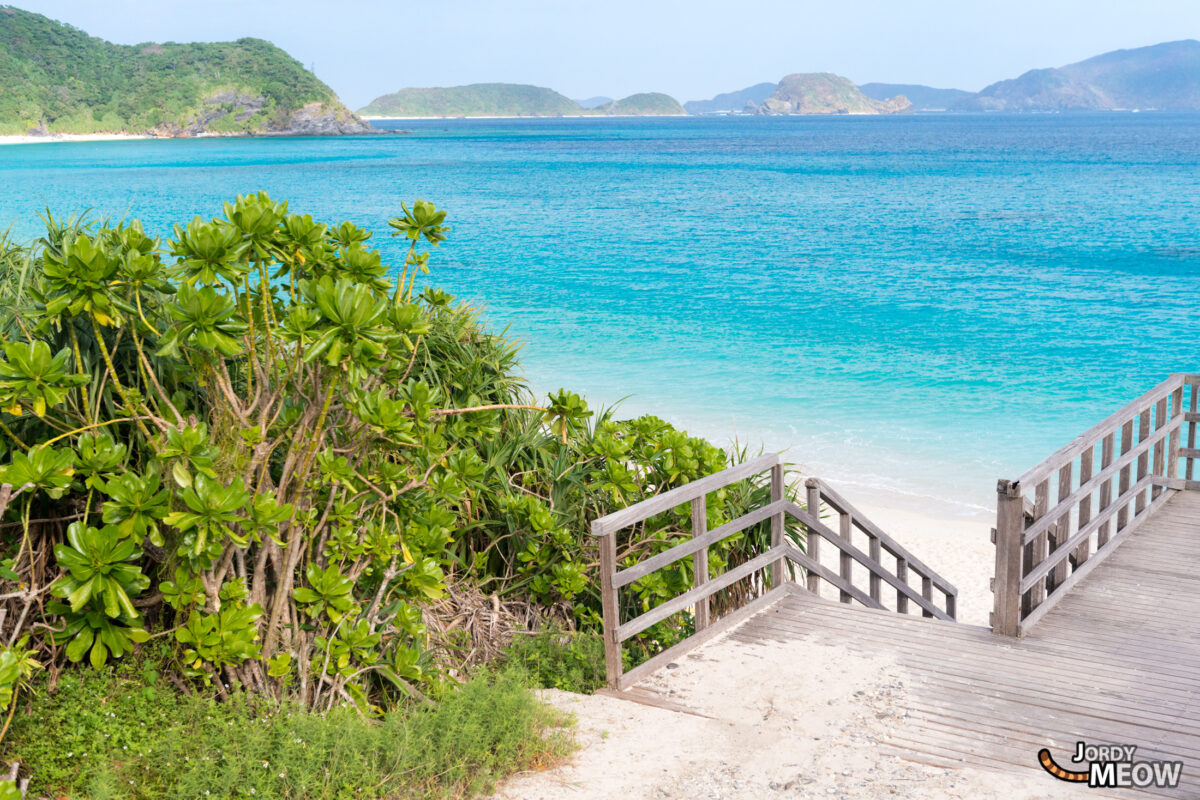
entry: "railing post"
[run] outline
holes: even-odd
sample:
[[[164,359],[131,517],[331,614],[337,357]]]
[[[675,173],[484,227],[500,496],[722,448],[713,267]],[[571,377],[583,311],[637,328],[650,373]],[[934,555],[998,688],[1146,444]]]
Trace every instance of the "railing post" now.
[[[778,463],[771,467],[770,478],[770,499],[772,503],[782,501],[784,497],[784,467],[782,463]],[[771,548],[775,549],[782,545],[784,536],[784,513],[781,511],[771,517]],[[772,564],[771,573],[771,589],[779,588],[784,583],[785,567],[785,559],[781,558]]]
[[[707,532],[707,516],[706,505],[707,495],[692,499],[691,504],[692,537],[700,536]],[[693,554],[693,571],[694,585],[697,589],[708,581],[708,550],[707,546]],[[699,632],[710,624],[710,598],[706,597],[696,602],[694,609],[694,617],[695,631]]]
[[[616,634],[620,623],[617,589],[613,584],[617,563],[615,534],[598,535],[598,542],[600,561],[600,576],[606,674],[609,686],[615,690],[620,688],[619,684],[622,671],[621,646]]]
[[[1153,446],[1152,475],[1159,477],[1166,477],[1165,463],[1167,444],[1160,440]],[[1166,423],[1166,418],[1168,407],[1168,397],[1164,396],[1156,403],[1155,410],[1154,429],[1156,433],[1162,429]],[[1153,501],[1158,498],[1165,489],[1161,484],[1152,484],[1149,498]]]
[[[814,477],[805,481],[806,489],[806,507],[809,514],[818,519],[820,518],[821,500],[819,483]],[[806,537],[806,555],[813,561],[819,564],[819,535],[809,531]],[[819,595],[821,579],[819,575],[810,572],[807,577],[807,587],[809,591]]]
[[[1200,383],[1191,383],[1189,387],[1189,411],[1194,414],[1198,412],[1198,400],[1200,400]],[[1196,421],[1188,421],[1187,448],[1191,451],[1196,447]],[[1185,462],[1185,480],[1190,481],[1194,479],[1194,457],[1189,454]]]
[[[853,518],[851,514],[844,511],[839,511],[839,534],[843,541],[850,545],[853,526]],[[850,555],[844,551],[839,554],[840,567],[839,574],[846,584],[853,584],[852,567],[853,561]],[[841,602],[849,604],[853,598],[849,593],[843,590],[840,594]]]
[[[992,618],[993,633],[1015,637],[1019,630],[1021,598],[1022,539],[1024,528],[1024,512],[1021,488],[1018,483],[1002,479],[998,483],[995,572],[993,581],[994,607]]]
[[[1177,478],[1179,470],[1180,445],[1182,424],[1180,420],[1182,408],[1183,384],[1171,394],[1171,403],[1170,420],[1174,428],[1168,436],[1168,447],[1166,471],[1166,476],[1171,479]]]
[[[1140,445],[1149,437],[1151,430],[1151,407],[1147,406],[1139,415],[1139,431],[1137,440]],[[1141,482],[1149,474],[1150,462],[1150,451],[1142,450],[1137,459],[1137,482]],[[1146,507],[1150,488],[1145,488],[1138,491],[1135,496],[1135,516],[1140,515]]]

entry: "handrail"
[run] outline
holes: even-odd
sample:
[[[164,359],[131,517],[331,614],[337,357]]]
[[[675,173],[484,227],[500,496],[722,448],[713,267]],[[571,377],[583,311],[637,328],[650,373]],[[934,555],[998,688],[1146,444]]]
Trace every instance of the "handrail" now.
[[[1065,464],[1080,455],[1089,444],[1094,444],[1108,435],[1116,432],[1127,418],[1130,409],[1149,406],[1164,394],[1168,394],[1173,390],[1182,386],[1191,376],[1179,373],[1172,373],[1166,380],[1093,426],[1035,466],[1029,469],[1017,479],[1017,483],[1031,485],[1051,475]]]
[[[768,455],[679,487],[592,522],[592,531],[599,537],[601,587],[606,664],[610,685],[620,689],[680,648],[712,634],[707,605],[712,595],[769,568],[770,578],[754,584],[766,592],[746,608],[721,619],[721,626],[765,601],[784,588],[785,563],[797,565],[806,573],[809,589],[816,592],[822,580],[837,589],[843,602],[856,601],[870,608],[885,609],[880,594],[885,583],[896,591],[896,612],[907,613],[910,601],[923,616],[954,620],[957,590],[870,521],[828,485],[814,477],[806,481],[810,512],[785,498],[783,466],[777,455]],[[617,568],[615,532],[688,502],[692,504],[693,537],[632,566]],[[693,557],[694,587],[628,620],[619,620],[618,590],[689,556]],[[770,469],[771,502],[710,531],[705,530],[707,493]],[[656,624],[690,608],[694,609],[695,635],[626,674],[621,661],[621,644]],[[764,552],[716,577],[708,576],[707,548],[769,518],[771,522],[771,546]],[[806,554],[783,537],[786,516],[800,522],[806,532]],[[842,567],[839,575],[819,562],[818,542],[823,539],[839,551]],[[842,533],[835,532],[819,518],[822,501],[843,518]],[[851,563],[865,567],[871,586],[867,592],[854,585]],[[850,533],[856,529],[868,537],[868,553],[852,544]],[[896,559],[896,570],[889,570],[881,562],[883,550]],[[922,579],[920,592],[907,583],[910,570]],[[944,595],[943,608],[931,596],[935,588]]]
[[[1072,588],[1179,489],[1200,487],[1200,482],[1192,481],[1193,461],[1200,455],[1195,446],[1200,374],[1177,373],[1095,425],[1014,481],[998,481],[995,573],[992,584],[994,607],[991,624],[995,633],[1023,637]],[[1179,478],[1180,460],[1185,461],[1186,478]],[[1180,447],[1185,426],[1187,430],[1187,447]],[[1183,409],[1185,390],[1189,397],[1189,411]]]
[[[824,502],[836,511],[850,516],[853,525],[866,533],[868,537],[878,539],[882,548],[894,557],[906,563],[908,567],[920,577],[930,579],[935,587],[950,596],[957,597],[957,589],[945,580],[884,532],[820,478],[813,477],[806,480],[806,487],[817,487]]]
[[[681,486],[594,520],[591,525],[591,533],[595,536],[603,536],[630,526],[736,482],[760,473],[781,463],[778,453],[771,453]]]

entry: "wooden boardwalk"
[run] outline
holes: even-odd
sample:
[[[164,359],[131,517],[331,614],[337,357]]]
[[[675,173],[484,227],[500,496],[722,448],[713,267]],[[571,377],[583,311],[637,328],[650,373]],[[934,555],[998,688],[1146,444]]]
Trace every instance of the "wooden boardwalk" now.
[[[985,628],[897,614],[819,599],[796,586],[729,634],[735,641],[758,642],[809,637],[869,654],[888,654],[913,677],[907,684],[911,716],[887,746],[906,759],[943,767],[969,766],[1005,770],[1040,769],[1035,760],[1039,748],[1049,747],[1059,764],[1069,769],[1076,742],[1138,745],[1136,760],[1183,759],[1181,786],[1174,790],[1148,789],[1148,795],[1200,798],[1200,491],[1178,492],[1088,575],[1024,638],[1002,637]]]

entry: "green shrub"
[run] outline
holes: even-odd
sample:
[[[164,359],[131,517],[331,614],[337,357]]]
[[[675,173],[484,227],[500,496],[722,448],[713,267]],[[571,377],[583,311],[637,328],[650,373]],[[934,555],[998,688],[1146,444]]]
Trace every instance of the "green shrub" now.
[[[341,798],[425,798],[466,797],[490,790],[495,781],[516,771],[550,765],[571,748],[563,718],[535,701],[520,670],[478,675],[435,705],[390,712],[375,721],[343,706],[321,715],[287,704],[276,706],[240,692],[225,702],[180,692],[162,677],[164,651],[156,649],[156,658],[137,659],[105,671],[79,670],[63,673],[54,692],[42,692],[36,711],[16,715],[6,757],[21,762],[32,777],[31,796],[108,797],[118,800],[221,798],[284,798],[310,800]]]
[[[427,272],[430,249],[446,239],[445,213],[420,199],[388,224],[408,246],[401,263],[390,265],[366,244],[373,234],[349,223],[322,224],[261,193],[226,203],[220,217],[177,225],[169,242],[149,236],[137,221],[101,225],[46,216],[46,234],[28,249],[0,243],[0,456],[0,482],[17,490],[0,498],[1,641],[28,635],[35,656],[104,668],[159,634],[170,634],[173,675],[222,697],[240,686],[272,702],[285,699],[322,711],[349,701],[369,715],[445,688],[429,646],[422,613],[455,575],[489,592],[569,609],[582,630],[600,629],[596,542],[587,526],[599,516],[724,468],[739,458],[650,416],[621,421],[561,389],[538,404],[519,377],[514,344],[481,328],[476,311],[416,281]],[[690,537],[691,511],[686,503],[617,535],[618,559],[627,566]],[[693,583],[691,558],[636,581],[620,593],[625,618],[686,591]],[[764,483],[744,480],[709,497],[707,525],[712,529],[768,501]],[[770,546],[766,521],[708,548],[714,574],[752,558]],[[628,643],[635,660],[671,644],[691,631],[690,616],[681,612]],[[713,599],[718,610],[738,604],[763,588],[746,581]]]
[[[551,688],[580,693],[592,693],[606,685],[604,644],[602,634],[595,632],[578,632],[555,629],[547,629],[530,635],[518,635],[505,655],[506,663],[520,666],[529,676],[532,685],[538,688]]]

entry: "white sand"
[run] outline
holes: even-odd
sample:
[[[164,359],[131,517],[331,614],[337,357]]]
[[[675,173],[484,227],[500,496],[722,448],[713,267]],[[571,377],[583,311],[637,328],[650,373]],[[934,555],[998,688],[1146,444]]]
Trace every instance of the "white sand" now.
[[[870,800],[885,798],[1028,800],[1063,796],[1054,779],[1030,769],[1003,773],[970,769],[948,770],[925,766],[881,752],[877,743],[906,725],[906,673],[889,660],[872,660],[838,647],[805,641],[749,646],[720,637],[681,659],[676,669],[663,669],[647,684],[673,701],[713,718],[666,710],[606,696],[583,696],[555,691],[543,693],[548,702],[575,715],[581,749],[568,764],[545,772],[520,775],[504,783],[496,800],[691,798],[754,800],[765,797]]]
[[[0,145],[15,144],[34,144],[58,142],[82,142],[128,140],[137,140],[155,138],[146,135],[124,134],[51,134],[38,136],[22,135],[0,136]]]
[[[577,717],[580,750],[568,765],[546,772],[515,777],[503,786],[496,800],[690,798],[754,799],[766,797],[839,798],[846,800],[877,800],[881,798],[961,798],[1029,800],[1062,796],[1057,781],[1030,769],[1003,773],[966,769],[944,771],[880,753],[875,743],[905,724],[905,673],[893,663],[852,654],[842,648],[806,641],[750,646],[719,638],[681,659],[677,669],[661,670],[646,684],[672,701],[716,719],[660,709],[605,696],[589,697],[554,691],[544,693],[545,700]],[[875,502],[858,494],[846,498],[900,544],[958,588],[959,621],[986,626],[993,601],[989,586],[994,557],[989,518],[928,515]],[[837,556],[834,552],[822,552],[823,563]]]

